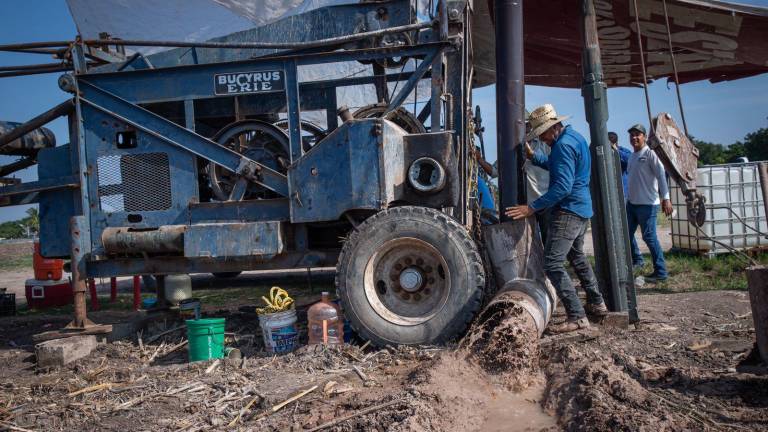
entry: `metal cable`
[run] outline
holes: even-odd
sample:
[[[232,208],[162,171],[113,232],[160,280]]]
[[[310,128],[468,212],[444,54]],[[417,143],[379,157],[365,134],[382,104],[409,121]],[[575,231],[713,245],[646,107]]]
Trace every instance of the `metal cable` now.
[[[647,112],[651,134],[654,134],[654,129],[651,111],[650,100],[647,83],[647,74],[643,48],[641,31],[639,18],[639,14],[637,6],[637,0],[633,0],[634,12],[637,31],[637,36],[640,53],[641,66],[643,75],[643,86],[645,95]]]
[[[725,248],[736,255],[741,257],[746,258],[746,262],[747,262],[751,265],[758,265],[758,262],[745,253],[741,251],[715,239],[711,237],[698,226],[693,225],[696,229],[704,238]]]
[[[725,206],[711,206],[708,208],[715,209],[723,209],[727,210],[734,216],[738,219],[741,224],[758,234],[767,238],[768,238],[768,233],[761,232],[759,229],[755,228],[744,221],[732,208]]]
[[[307,49],[342,44],[368,38],[419,30],[428,28],[433,26],[434,22],[422,22],[412,24],[353,34],[311,41],[299,42],[200,42],[176,41],[130,40],[115,39],[103,40],[83,40],[84,45],[95,46],[130,46],[153,47],[175,47],[208,48],[253,49]]]
[[[685,117],[679,82],[677,66],[671,39],[671,33],[666,0],[662,0],[664,13],[666,24],[667,37],[669,52],[673,69],[676,92],[678,101],[678,105],[686,137],[690,136],[689,135]]]

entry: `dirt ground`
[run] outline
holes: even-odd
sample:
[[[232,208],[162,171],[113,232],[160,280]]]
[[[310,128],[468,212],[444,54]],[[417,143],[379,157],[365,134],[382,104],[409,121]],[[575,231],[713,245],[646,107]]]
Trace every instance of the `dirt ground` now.
[[[538,342],[540,354],[530,363],[511,362],[489,373],[487,365],[473,360],[466,349],[431,347],[407,347],[375,349],[357,342],[337,349],[304,347],[288,355],[272,356],[264,352],[256,315],[245,308],[214,311],[211,315],[227,317],[228,346],[239,348],[245,359],[187,364],[186,348],[175,348],[186,339],[181,329],[152,341],[152,335],[180,325],[172,316],[157,317],[143,330],[141,344],[136,337],[102,345],[86,358],[55,370],[36,370],[31,335],[66,324],[67,316],[34,315],[0,319],[0,425],[33,430],[309,430],[336,421],[321,430],[342,431],[460,431],[619,430],[768,430],[768,374],[750,357],[754,336],[746,292],[714,291],[667,295],[641,295],[639,301],[642,321],[637,328],[621,329],[599,326],[575,336],[546,336]],[[107,311],[90,314],[98,322],[129,318],[130,312]],[[521,385],[510,386],[509,373],[524,367],[530,379]],[[274,407],[308,389],[314,390],[275,411]]]
[[[532,326],[524,320],[513,326],[485,325],[524,316],[513,310],[483,314],[467,337],[450,347],[372,347],[359,339],[339,348],[306,347],[306,335],[300,341],[303,346],[291,354],[276,356],[266,353],[254,308],[256,297],[246,298],[225,295],[264,279],[248,275],[226,282],[202,275],[194,277],[195,291],[219,290],[224,298],[203,308],[207,316],[226,317],[227,346],[239,350],[242,358],[188,364],[183,320],[174,312],[140,315],[123,309],[88,313],[96,323],[127,322],[143,316],[145,326],[121,340],[102,344],[87,357],[57,369],[36,368],[32,335],[64,326],[71,318],[65,314],[30,313],[0,320],[0,430],[106,430],[199,431],[203,430],[330,431],[588,431],[768,430],[768,370],[751,354],[755,337],[748,296],[745,291],[711,291],[639,296],[640,324],[623,329],[599,324],[576,335],[531,337]],[[305,335],[306,309],[318,296],[303,290],[297,305],[299,333]],[[329,284],[321,279],[314,291]],[[565,319],[557,313],[552,322]]]

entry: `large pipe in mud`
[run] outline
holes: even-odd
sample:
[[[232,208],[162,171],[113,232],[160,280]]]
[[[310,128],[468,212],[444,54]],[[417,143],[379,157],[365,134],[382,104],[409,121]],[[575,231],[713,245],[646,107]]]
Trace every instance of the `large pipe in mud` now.
[[[532,319],[536,326],[539,336],[543,333],[556,306],[557,297],[554,288],[545,275],[543,270],[544,252],[535,217],[482,227],[485,245],[493,267],[493,276],[499,289],[495,296],[486,306],[479,316],[477,321],[481,322],[500,309],[508,308],[514,305],[520,306]]]

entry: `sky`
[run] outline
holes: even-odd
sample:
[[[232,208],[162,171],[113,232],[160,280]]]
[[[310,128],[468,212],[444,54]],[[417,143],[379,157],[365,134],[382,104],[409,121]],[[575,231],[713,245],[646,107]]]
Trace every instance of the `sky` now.
[[[743,139],[745,135],[760,128],[768,127],[768,73],[760,76],[717,84],[702,82],[681,85],[681,91],[690,134],[705,141],[727,144]],[[1,0],[0,5],[0,44],[74,39],[77,31],[64,0]],[[57,87],[58,73],[23,77],[0,78],[0,120],[24,122],[64,101],[69,96]],[[618,133],[622,145],[628,146],[626,130],[635,123],[648,123],[643,90],[618,88],[608,90],[609,115],[608,128]],[[570,123],[585,136],[589,135],[584,113],[584,105],[579,89],[563,89],[530,86],[526,88],[526,105],[530,110],[545,103],[552,103],[560,115],[571,115]],[[474,103],[481,106],[486,134],[486,151],[489,162],[496,160],[496,132],[494,87],[490,86],[474,91]],[[670,112],[680,124],[674,84],[657,82],[650,85],[651,108],[653,113]],[[0,66],[47,63],[54,61],[43,55],[30,55],[0,52]],[[22,218],[28,206],[0,207],[0,222]],[[66,119],[62,118],[46,126],[56,134],[58,144],[68,143]],[[19,176],[24,181],[37,179],[36,166],[21,172]],[[768,7],[768,0],[741,0],[741,2]],[[8,163],[10,159],[0,156],[0,164]]]

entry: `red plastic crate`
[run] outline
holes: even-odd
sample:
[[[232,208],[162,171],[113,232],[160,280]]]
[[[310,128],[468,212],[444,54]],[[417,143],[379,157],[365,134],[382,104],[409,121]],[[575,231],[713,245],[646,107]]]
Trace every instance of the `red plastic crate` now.
[[[73,303],[73,293],[70,281],[66,279],[55,281],[30,279],[25,282],[25,294],[29,308],[40,309],[67,305]]]

